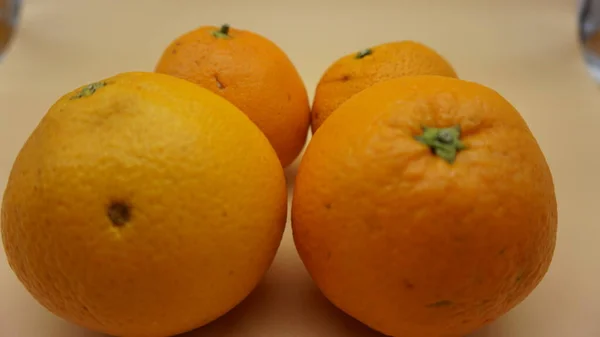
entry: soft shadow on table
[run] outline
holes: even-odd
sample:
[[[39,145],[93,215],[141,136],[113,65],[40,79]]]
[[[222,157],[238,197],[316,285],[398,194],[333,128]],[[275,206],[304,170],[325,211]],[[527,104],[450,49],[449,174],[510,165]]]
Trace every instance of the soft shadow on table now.
[[[307,327],[303,328],[300,321],[292,326],[286,327],[284,321],[289,319],[288,317],[270,316],[274,322],[265,324],[281,327],[271,329],[274,336],[319,336],[328,331],[344,331],[335,333],[335,336],[354,337],[386,337],[363,325],[359,322],[344,314],[327,302],[317,289],[305,294],[305,303],[301,306],[308,310],[312,311],[312,315],[320,315],[319,329],[315,329],[312,321],[303,322]],[[262,285],[258,290],[239,306],[226,315],[214,322],[202,328],[177,336],[178,337],[251,337],[266,336],[266,332],[261,333],[249,326],[254,320],[261,320],[265,319],[259,316],[266,310],[260,307],[270,305],[265,302],[262,293],[268,290]],[[327,323],[331,327],[323,327]],[[299,329],[306,331],[302,333]]]
[[[468,337],[496,337],[507,336],[501,330],[502,322],[497,322],[495,323],[487,326],[474,333],[467,336]]]
[[[285,176],[287,185],[288,194],[290,199],[288,200],[291,200],[291,196],[293,191],[293,188],[301,159],[301,154],[294,162],[284,169]]]
[[[275,336],[279,337],[312,336],[376,337],[384,337],[343,313],[325,299],[304,270],[302,264],[288,246],[281,254],[264,280],[247,299],[223,317],[206,326],[176,337],[254,337]]]

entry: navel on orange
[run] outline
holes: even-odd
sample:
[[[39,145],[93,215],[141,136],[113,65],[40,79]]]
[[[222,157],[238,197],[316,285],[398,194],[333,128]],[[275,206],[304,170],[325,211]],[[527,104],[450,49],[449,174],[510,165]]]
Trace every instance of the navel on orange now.
[[[2,237],[9,264],[29,292],[44,306],[57,315],[87,328],[118,336],[145,337],[171,336],[203,325],[226,313],[250,293],[270,266],[280,242],[286,219],[286,184],[280,162],[265,136],[241,111],[221,97],[192,83],[166,75],[151,73],[124,73],[78,89],[60,98],[49,110],[25,144],[14,163],[3,199],[1,225]]]
[[[238,29],[225,25],[221,27],[203,26],[184,34],[176,39],[166,48],[156,66],[155,71],[186,79],[208,89],[230,101],[250,117],[253,122],[263,131],[276,151],[284,167],[289,165],[299,154],[303,148],[307,138],[310,121],[310,107],[306,90],[302,79],[288,56],[274,43],[268,39],[251,31]]]
[[[413,41],[398,41],[383,44],[361,50],[345,56],[335,61],[323,74],[317,86],[312,107],[312,131],[315,132],[326,119],[344,102],[355,94],[367,88],[376,83],[391,79],[405,76],[424,75],[436,75],[452,77],[457,76],[452,66],[439,54],[431,48],[421,43]]]
[[[495,91],[478,84],[442,76],[418,76],[390,80],[376,84],[351,98],[338,109],[312,138],[300,164],[293,198],[292,221],[295,244],[306,267],[325,296],[340,309],[386,335],[402,337],[462,337],[504,314],[527,297],[542,279],[549,267],[555,246],[557,226],[557,206],[552,176],[542,151],[520,113]]]

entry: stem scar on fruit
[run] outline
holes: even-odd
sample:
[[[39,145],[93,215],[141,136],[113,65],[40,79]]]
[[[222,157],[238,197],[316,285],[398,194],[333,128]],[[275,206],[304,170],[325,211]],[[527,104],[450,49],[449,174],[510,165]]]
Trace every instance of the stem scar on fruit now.
[[[459,125],[447,128],[433,128],[422,126],[423,134],[415,137],[416,140],[426,145],[431,149],[432,153],[447,161],[450,164],[454,163],[458,152],[467,148],[460,140],[461,130]]]
[[[94,94],[97,90],[107,85],[107,83],[105,82],[98,82],[87,85],[80,90],[80,91],[70,98],[71,100],[78,99],[90,96]]]
[[[123,227],[126,223],[130,221],[131,217],[131,207],[127,204],[123,202],[112,202],[107,209],[107,215],[109,219],[115,227]]]
[[[213,36],[217,38],[227,39],[232,37],[229,35],[230,25],[228,24],[224,24],[219,28],[221,29],[212,32]]]
[[[367,56],[372,54],[373,53],[372,49],[368,48],[367,48],[358,52],[355,57],[357,59],[361,59]]]

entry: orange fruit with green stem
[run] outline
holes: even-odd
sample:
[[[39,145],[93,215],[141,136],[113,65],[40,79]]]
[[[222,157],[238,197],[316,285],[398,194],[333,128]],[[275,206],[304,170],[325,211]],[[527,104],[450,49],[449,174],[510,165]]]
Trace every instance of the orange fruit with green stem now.
[[[552,176],[544,155],[523,118],[513,106],[495,91],[478,84],[443,76],[418,76],[394,79],[376,84],[355,95],[342,105],[314,135],[305,152],[297,174],[292,204],[292,225],[295,244],[303,262],[316,284],[334,305],[372,328],[390,336],[431,337],[455,337],[464,336],[503,315],[525,299],[541,281],[550,266],[556,242],[557,224],[557,205]]]
[[[287,196],[285,177],[276,154],[263,133],[237,108],[221,97],[187,81],[156,73],[124,73],[75,90],[63,96],[49,110],[22,148],[13,166],[4,195],[1,214],[1,232],[8,262],[19,279],[34,298],[51,312],[73,323],[115,336],[157,337],[175,335],[209,323],[234,307],[253,290],[269,267],[280,243],[286,220]]]
[[[457,77],[456,73],[450,63],[433,49],[421,43],[413,41],[397,41],[374,46],[342,57],[334,62],[323,74],[317,86],[312,107],[312,131],[315,132],[320,126],[338,107],[352,96],[376,83],[399,77],[419,75],[436,75],[452,77]]]
[[[310,107],[307,93],[303,82],[297,70],[285,52],[270,40],[254,32],[232,28],[228,24],[220,27],[203,26],[179,36],[165,49],[156,66],[155,71],[188,80],[212,91],[230,101],[247,115],[265,134],[276,151],[283,166],[287,166],[299,155],[305,144],[310,123]]]

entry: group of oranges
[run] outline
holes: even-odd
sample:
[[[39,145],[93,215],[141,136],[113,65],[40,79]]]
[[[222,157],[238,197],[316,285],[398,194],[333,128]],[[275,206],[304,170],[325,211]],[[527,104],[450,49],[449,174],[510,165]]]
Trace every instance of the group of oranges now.
[[[127,72],[80,87],[60,98],[47,112],[23,146],[14,163],[3,198],[1,218],[2,237],[9,264],[21,282],[37,301],[57,316],[93,330],[124,337],[166,337],[194,329],[219,318],[238,304],[256,287],[272,263],[286,226],[288,202],[284,168],[300,160],[290,206],[295,247],[314,282],[335,306],[379,332],[394,337],[460,337],[502,316],[526,298],[542,280],[550,265],[556,241],[557,207],[552,177],[544,156],[522,116],[509,102],[490,88],[458,78],[452,66],[431,48],[413,41],[392,42],[360,50],[338,59],[326,70],[317,86],[312,105],[299,72],[279,46],[261,35],[225,25],[200,27],[175,39],[165,50],[153,72]]]

